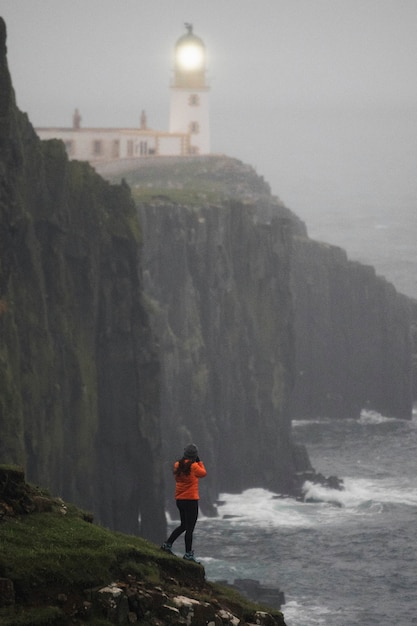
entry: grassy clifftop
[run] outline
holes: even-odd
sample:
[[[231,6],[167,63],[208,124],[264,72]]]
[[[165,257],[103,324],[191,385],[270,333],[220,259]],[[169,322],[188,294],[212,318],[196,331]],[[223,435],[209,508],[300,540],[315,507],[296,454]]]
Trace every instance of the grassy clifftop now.
[[[91,515],[25,482],[23,471],[15,467],[0,466],[0,624],[7,626],[90,624],[98,626],[135,623],[151,626],[190,624],[195,626],[257,623],[272,626],[285,626],[280,611],[266,611],[244,599],[232,590],[206,581],[203,567],[166,554],[154,544],[141,538],[113,532],[93,523]]]
[[[270,197],[270,187],[255,171],[252,167],[237,160],[223,155],[210,155],[198,157],[162,157],[142,159],[128,159],[104,163],[96,164],[96,170],[105,178],[117,184],[123,177],[134,191],[138,199],[145,200],[152,197],[161,192],[167,195],[173,200],[185,203],[191,206],[196,203],[200,206],[204,200],[211,202],[224,200],[229,197],[244,197],[249,198]]]

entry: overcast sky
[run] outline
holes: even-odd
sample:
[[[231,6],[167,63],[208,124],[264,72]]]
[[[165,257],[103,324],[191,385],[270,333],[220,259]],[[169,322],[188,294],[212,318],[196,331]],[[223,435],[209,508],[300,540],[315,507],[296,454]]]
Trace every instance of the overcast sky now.
[[[0,13],[5,19],[8,32],[8,57],[19,108],[27,113],[34,126],[70,126],[74,108],[79,108],[84,126],[138,126],[141,109],[147,112],[149,126],[159,130],[168,130],[169,91],[174,43],[185,31],[183,23],[189,21],[207,46],[209,62],[212,150],[236,157],[254,166],[269,182],[274,193],[311,225],[321,210],[339,212],[373,209],[395,203],[417,202],[417,0],[0,0]]]

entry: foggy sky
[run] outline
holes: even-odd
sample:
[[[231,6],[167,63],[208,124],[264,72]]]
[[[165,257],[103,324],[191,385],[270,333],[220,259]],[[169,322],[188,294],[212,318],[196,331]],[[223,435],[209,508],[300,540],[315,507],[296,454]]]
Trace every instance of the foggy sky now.
[[[417,204],[417,0],[0,0],[0,13],[6,21],[8,36],[8,59],[19,108],[27,113],[34,126],[71,126],[73,109],[79,108],[84,126],[138,126],[141,109],[146,109],[149,127],[167,131],[173,46],[185,31],[183,23],[189,21],[208,47],[212,149],[253,165],[272,187],[272,191],[307,222],[307,226],[320,235],[320,225],[329,213],[354,216],[362,211],[375,211]]]

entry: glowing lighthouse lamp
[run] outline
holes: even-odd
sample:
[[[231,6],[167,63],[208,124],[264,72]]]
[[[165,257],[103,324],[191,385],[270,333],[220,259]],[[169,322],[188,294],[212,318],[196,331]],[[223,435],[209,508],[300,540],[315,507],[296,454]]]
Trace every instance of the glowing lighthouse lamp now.
[[[193,70],[200,69],[204,66],[204,53],[202,49],[198,44],[191,42],[184,44],[178,48],[177,53],[177,60],[178,64],[183,71],[188,72]]]
[[[206,80],[206,50],[203,41],[193,33],[193,28],[191,24],[185,23],[187,33],[178,39],[175,47],[174,62],[174,76],[170,91],[170,133],[188,133],[190,138],[188,145],[183,146],[183,154],[210,154],[209,113],[208,93],[209,89]]]

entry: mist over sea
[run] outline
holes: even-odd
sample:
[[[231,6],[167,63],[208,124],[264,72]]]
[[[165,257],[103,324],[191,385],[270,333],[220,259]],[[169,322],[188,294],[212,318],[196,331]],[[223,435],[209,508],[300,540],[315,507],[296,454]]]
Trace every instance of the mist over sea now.
[[[314,468],[326,475],[336,474],[345,480],[345,491],[328,491],[318,486],[306,485],[307,497],[323,501],[314,503],[302,503],[292,499],[282,499],[264,489],[252,489],[240,494],[222,494],[218,519],[200,518],[196,530],[194,546],[196,554],[203,562],[209,580],[225,579],[232,583],[236,578],[253,578],[268,586],[277,586],[285,593],[286,603],[282,608],[288,626],[379,626],[384,623],[405,626],[417,624],[416,594],[417,573],[416,544],[417,512],[417,414],[410,422],[390,419],[374,413],[364,412],[359,420],[294,422],[295,440],[306,444]],[[180,539],[174,547],[179,555],[183,547]]]

